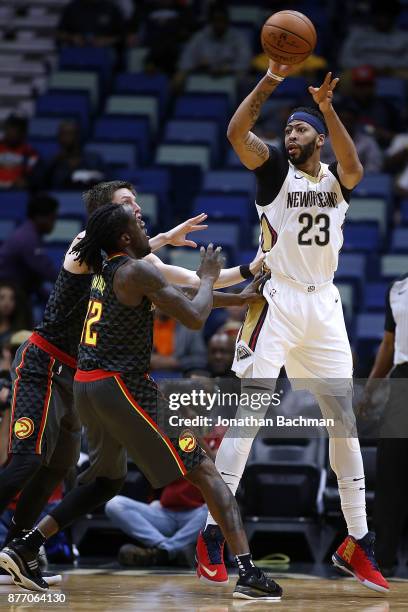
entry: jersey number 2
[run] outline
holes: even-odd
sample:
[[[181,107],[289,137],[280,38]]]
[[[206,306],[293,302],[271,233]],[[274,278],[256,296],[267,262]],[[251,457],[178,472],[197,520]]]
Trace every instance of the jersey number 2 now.
[[[329,229],[330,227],[330,219],[328,215],[324,214],[319,214],[314,218],[310,213],[302,213],[299,217],[299,222],[304,226],[298,235],[298,244],[303,246],[308,245],[312,245],[313,241],[313,237],[307,237],[308,232],[312,229],[313,224],[318,225],[319,233],[314,236],[314,242],[319,246],[325,246],[329,243],[330,235]]]
[[[92,330],[92,326],[97,323],[100,319],[102,315],[102,303],[98,301],[94,300],[90,300],[88,305],[88,309],[87,314],[85,321],[82,335],[81,342],[89,346],[96,346],[97,342],[97,332],[94,330]]]

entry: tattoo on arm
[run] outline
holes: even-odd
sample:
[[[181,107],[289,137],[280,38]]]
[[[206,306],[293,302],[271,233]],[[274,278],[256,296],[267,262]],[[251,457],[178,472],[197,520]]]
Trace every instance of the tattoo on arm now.
[[[260,158],[265,161],[268,157],[268,148],[266,144],[259,138],[250,131],[244,140],[245,149],[249,152],[254,153]]]
[[[249,109],[249,114],[253,123],[254,124],[258,118],[261,110],[261,108],[264,103],[268,98],[271,92],[263,92],[261,91],[256,94],[250,104]]]

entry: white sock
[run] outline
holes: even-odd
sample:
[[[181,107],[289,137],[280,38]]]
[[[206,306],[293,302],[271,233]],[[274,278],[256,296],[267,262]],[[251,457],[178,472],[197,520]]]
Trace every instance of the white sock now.
[[[241,480],[254,438],[238,438],[224,437],[218,450],[215,463],[217,469],[235,497],[240,480]],[[217,524],[212,515],[208,513],[206,525],[212,525]]]
[[[368,531],[366,510],[365,493],[365,480],[363,463],[358,438],[330,438],[329,445],[329,454],[331,467],[337,476],[342,511],[347,525],[349,535],[357,539],[361,539]]]

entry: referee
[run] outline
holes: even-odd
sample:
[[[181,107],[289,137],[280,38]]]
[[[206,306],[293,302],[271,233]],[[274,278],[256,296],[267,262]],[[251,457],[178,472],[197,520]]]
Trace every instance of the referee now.
[[[371,398],[374,390],[381,381],[376,379],[383,379],[389,375],[389,396],[382,417],[377,452],[376,484],[373,519],[377,539],[375,550],[375,556],[385,577],[394,574],[397,564],[397,553],[407,515],[408,503],[406,499],[408,466],[408,325],[408,273],[392,283],[386,296],[386,310],[384,335],[366,385],[362,409],[363,415],[368,413],[371,406]]]

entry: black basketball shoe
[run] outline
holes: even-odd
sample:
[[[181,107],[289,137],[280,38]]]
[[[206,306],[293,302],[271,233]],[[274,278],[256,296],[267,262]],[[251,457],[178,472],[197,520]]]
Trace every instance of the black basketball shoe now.
[[[0,567],[6,570],[12,577],[15,584],[26,589],[40,591],[46,591],[49,587],[48,583],[44,580],[41,574],[37,558],[38,551],[28,547],[25,541],[25,537],[10,541],[7,546],[0,551]]]
[[[266,575],[263,571],[256,567],[244,574],[240,575],[235,587],[232,598],[268,601],[280,601],[282,596],[282,588],[273,580]]]

